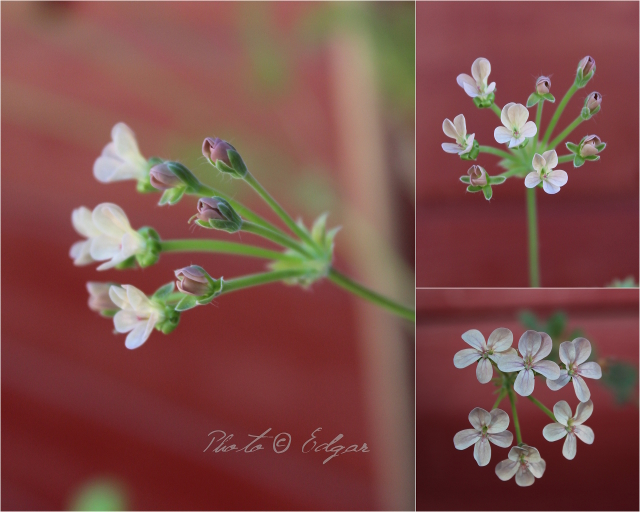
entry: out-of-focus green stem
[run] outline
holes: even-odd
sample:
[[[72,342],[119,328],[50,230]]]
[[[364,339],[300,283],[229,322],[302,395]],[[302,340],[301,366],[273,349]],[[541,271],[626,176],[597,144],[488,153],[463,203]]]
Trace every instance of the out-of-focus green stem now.
[[[494,103],[492,103],[491,108],[498,117],[501,118],[501,111],[500,107],[496,106],[498,105]]]
[[[538,242],[537,210],[536,205],[536,187],[532,188],[526,188],[526,197],[528,224],[529,265],[530,287],[540,287],[539,251]]]
[[[569,162],[574,160],[574,154],[568,154],[570,155],[565,155],[558,157],[558,163],[560,163]]]
[[[273,242],[293,250],[307,257],[314,257],[309,252],[293,239],[288,236],[271,230],[255,223],[243,221],[241,230],[247,232],[252,233],[267,239]]]
[[[545,148],[549,139],[558,121],[568,102],[578,89],[577,85],[574,82],[560,102],[554,113],[547,129],[544,137],[542,141],[542,147]]]
[[[523,443],[521,433],[519,421],[517,412],[515,395],[513,389],[509,386],[507,391],[511,405],[512,411],[513,420],[516,434],[516,438],[519,445]]]
[[[538,400],[531,395],[530,394],[527,398],[531,401],[555,422],[557,421],[552,411],[545,406]]]
[[[581,124],[584,119],[579,115],[568,127],[549,144],[549,149],[553,149],[561,142],[580,124]]]
[[[234,254],[276,260],[287,260],[292,259],[291,256],[278,252],[254,246],[239,243],[216,240],[200,239],[186,239],[182,240],[164,240],[160,242],[160,247],[163,252],[208,252]]]

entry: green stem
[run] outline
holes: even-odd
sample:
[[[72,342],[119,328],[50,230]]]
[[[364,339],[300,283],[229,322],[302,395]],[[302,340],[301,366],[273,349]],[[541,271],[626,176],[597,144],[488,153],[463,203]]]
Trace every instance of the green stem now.
[[[243,221],[241,230],[247,232],[252,233],[267,239],[275,243],[293,250],[306,257],[313,258],[313,255],[309,253],[306,249],[302,247],[294,240],[288,236],[271,230],[255,223]]]
[[[296,234],[300,239],[304,241],[312,247],[316,247],[315,243],[307,232],[299,226],[296,223],[289,215],[255,178],[248,170],[243,179],[253,188],[284,222],[292,232]]]
[[[492,103],[491,108],[498,117],[501,118],[501,110],[494,101],[494,103]]]
[[[553,149],[569,135],[583,120],[582,116],[578,116],[568,127],[549,144],[549,149]]]
[[[530,287],[540,287],[539,253],[538,242],[538,231],[536,205],[536,187],[532,188],[526,188],[527,209],[528,223],[528,237],[529,259]]]
[[[515,154],[504,151],[500,149],[489,146],[479,146],[479,152],[489,153],[504,158],[512,160],[519,160]]]
[[[574,154],[568,154],[570,155],[565,155],[558,157],[558,163],[561,163],[573,161],[575,156]]]
[[[513,390],[510,386],[507,391],[511,405],[512,411],[513,420],[516,434],[516,437],[518,444],[523,444],[520,428],[516,406],[516,400],[515,395]]]
[[[185,239],[183,240],[164,240],[160,242],[160,247],[163,252],[209,252],[233,254],[275,260],[291,260],[291,256],[278,252],[254,246],[239,243],[215,240],[201,239]]]
[[[532,158],[537,151],[538,147],[538,143],[541,127],[541,120],[544,100],[540,100],[537,105],[536,122],[537,131],[533,141],[532,149],[533,149],[531,156]]]
[[[333,268],[329,270],[328,278],[337,285],[350,292],[379,306],[386,309],[391,312],[410,321],[415,322],[415,311],[374,292],[356,282]]]
[[[531,395],[529,395],[528,398],[531,401],[556,423],[557,421],[552,411],[545,406],[538,400]]]
[[[548,141],[563,111],[568,102],[578,89],[578,88],[574,82],[560,102],[553,115],[542,142],[542,146],[546,147]]]

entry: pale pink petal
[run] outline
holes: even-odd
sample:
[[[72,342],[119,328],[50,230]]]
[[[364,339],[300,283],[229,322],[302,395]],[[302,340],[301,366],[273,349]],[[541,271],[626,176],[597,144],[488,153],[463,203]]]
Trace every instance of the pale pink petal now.
[[[116,285],[112,285],[109,289],[109,296],[112,301],[118,308],[132,310],[128,301],[126,290],[121,287]]]
[[[458,154],[461,153],[462,149],[457,143],[442,143],[441,146],[444,151],[448,153],[454,154]]]
[[[518,486],[525,487],[531,486],[535,482],[535,478],[531,472],[526,467],[521,464],[517,471],[516,476],[516,482]]]
[[[507,413],[500,409],[495,409],[490,412],[491,417],[491,421],[487,432],[491,434],[495,434],[500,433],[504,431],[508,428],[509,422],[509,417]]]
[[[520,133],[523,137],[527,138],[531,138],[535,136],[537,132],[537,128],[536,124],[532,121],[527,121],[524,125],[520,131]]]
[[[491,455],[491,450],[489,441],[485,438],[481,438],[474,446],[474,458],[479,466],[485,466],[489,464]]]
[[[538,332],[541,336],[542,340],[541,346],[534,356],[532,361],[536,362],[541,360],[550,354],[551,350],[552,350],[553,344],[551,337],[547,334],[543,332]]]
[[[472,65],[472,75],[476,82],[481,83],[486,83],[486,81],[491,72],[491,67],[490,63],[487,59],[483,58],[477,58]]]
[[[501,114],[501,121],[506,128],[507,128],[509,133],[511,134],[512,133],[512,129],[513,127],[508,115],[508,112],[511,107],[515,105],[516,104],[512,102],[505,104],[502,109]]]
[[[547,181],[551,184],[559,187],[563,186],[567,183],[568,179],[568,175],[565,171],[561,170],[554,170],[549,173],[546,177],[546,181]]]
[[[504,448],[508,447],[512,444],[513,440],[513,434],[507,430],[502,432],[491,434],[490,432],[487,437],[493,443],[500,447]]]
[[[508,148],[513,148],[518,146],[524,142],[525,138],[524,136],[520,136],[519,138],[512,137],[509,144]]]
[[[531,446],[525,445],[523,445],[523,449],[525,453],[525,458],[530,462],[538,462],[542,460],[540,456],[539,451],[535,448]]]
[[[529,396],[533,392],[535,383],[535,379],[534,374],[532,370],[527,370],[523,369],[518,375],[514,384],[514,389],[519,395],[524,396]]]
[[[542,459],[540,459],[539,462],[530,462],[528,466],[529,469],[534,476],[534,477],[538,478],[542,477],[546,468],[546,462]]]
[[[529,172],[525,178],[525,186],[528,188],[533,188],[537,186],[542,180],[540,178],[539,174],[536,172]]]
[[[587,402],[590,398],[590,391],[586,383],[582,377],[578,375],[574,375],[572,379],[577,398],[582,402]]]
[[[564,400],[556,403],[553,408],[554,415],[558,423],[566,427],[569,419],[572,418],[572,412],[570,407],[568,403]]]
[[[485,410],[481,408],[474,408],[470,413],[468,418],[473,427],[478,430],[482,430],[483,427],[489,425],[491,421],[491,417],[490,413]]]
[[[566,459],[571,460],[575,458],[577,450],[577,443],[575,434],[570,432],[567,436],[564,443],[562,453]]]
[[[476,372],[477,378],[480,383],[483,384],[490,382],[493,376],[493,368],[491,363],[489,359],[483,359],[478,362]]]
[[[546,162],[546,164],[548,169],[552,169],[556,167],[558,164],[558,159],[557,154],[555,150],[551,150],[544,152],[543,155],[542,155]]]
[[[78,266],[90,264],[96,261],[91,257],[90,250],[91,244],[91,240],[85,240],[74,243],[71,248],[69,253],[70,257],[74,260],[74,265]]]
[[[132,230],[127,217],[121,207],[111,203],[102,203],[95,207],[92,213],[92,220],[94,225],[104,234],[120,239],[125,232]]]
[[[454,436],[454,445],[457,450],[462,450],[467,448],[478,441],[481,437],[481,433],[476,430],[472,429],[466,429],[459,432]]]
[[[506,481],[512,478],[516,473],[520,464],[516,461],[506,459],[498,463],[495,469],[496,474],[501,481]]]
[[[499,143],[506,143],[510,141],[512,136],[512,132],[506,128],[502,126],[495,128],[494,132],[494,136],[495,140]]]
[[[554,380],[560,377],[560,368],[555,362],[547,360],[543,360],[537,362],[533,364],[532,369],[549,379]]]
[[[473,149],[473,142],[475,134],[471,134],[467,136],[466,143],[466,148],[459,154],[465,154],[469,152]]]
[[[114,317],[114,326],[117,332],[126,333],[134,329],[140,322],[135,313],[131,311],[119,310]]]
[[[121,245],[121,240],[107,235],[101,235],[92,239],[90,249],[91,256],[94,260],[99,261],[109,260],[119,253]]]
[[[127,292],[127,296],[130,303],[136,312],[142,313],[146,313],[151,311],[153,307],[150,301],[146,295],[139,289],[132,285],[123,285]]]
[[[558,423],[547,424],[543,429],[543,436],[546,440],[551,442],[556,441],[563,438],[567,433],[566,427]]]
[[[523,359],[517,355],[511,354],[507,354],[500,357],[497,363],[500,370],[504,372],[514,372],[522,370],[524,368]]]
[[[487,348],[484,337],[481,332],[475,329],[471,329],[461,335],[462,339],[468,344],[472,347],[478,350],[483,351]]]
[[[504,351],[511,347],[513,340],[513,334],[509,329],[505,328],[496,328],[491,334],[487,342],[487,347],[495,352],[499,352]]]
[[[532,166],[536,171],[540,171],[545,167],[546,163],[544,157],[539,154],[536,153],[533,158],[532,161]]]
[[[491,84],[490,83],[486,89],[485,93],[488,94],[492,93],[495,90],[496,84],[497,83],[493,82]]]
[[[466,136],[467,132],[465,118],[463,114],[459,114],[459,115],[455,117],[453,123],[459,136],[462,138]]]
[[[551,194],[555,194],[559,192],[560,191],[560,187],[550,183],[550,182],[545,179],[544,181],[543,179],[543,189],[546,193]]]
[[[72,224],[75,230],[81,235],[87,238],[95,237],[102,233],[95,227],[93,223],[91,210],[85,207],[80,207],[72,211]]]
[[[560,375],[557,379],[553,380],[549,379],[546,380],[548,386],[551,390],[556,391],[560,389],[566,385],[572,379],[568,374],[566,369],[560,369]]]
[[[592,444],[594,441],[594,434],[593,430],[589,427],[585,425],[577,425],[574,429],[576,436],[582,441],[588,444]]]
[[[524,357],[532,356],[537,353],[540,348],[542,343],[542,339],[541,334],[533,330],[528,330],[523,333],[519,341],[518,347],[520,354]]]
[[[586,361],[589,357],[591,353],[591,343],[585,338],[581,337],[573,340],[573,344],[575,348],[576,354],[576,364],[580,365]]]
[[[514,104],[509,108],[508,112],[508,116],[512,126],[519,128],[519,132],[523,128],[529,116],[529,112],[523,105],[519,104]]]
[[[133,163],[138,164],[146,162],[140,153],[134,133],[125,123],[117,123],[113,128],[111,133],[115,151],[119,155],[123,158]]]
[[[140,322],[128,335],[125,341],[125,347],[132,350],[139,347],[147,341],[149,334],[151,333],[147,334],[147,322]]]
[[[584,423],[592,414],[593,410],[593,402],[590,400],[586,402],[580,402],[577,407],[575,416],[573,421],[574,425],[580,425]]]
[[[456,128],[452,122],[451,122],[448,118],[443,121],[442,129],[443,127],[443,132],[449,137],[457,140],[458,136],[458,134]]]
[[[476,85],[471,85],[465,82],[463,84],[463,88],[467,94],[469,96],[473,98],[479,96],[480,92]]]
[[[595,362],[589,362],[581,364],[577,369],[577,372],[580,376],[588,378],[596,379],[600,379],[602,376],[602,372],[601,368],[599,364]]]
[[[481,353],[475,349],[464,349],[456,353],[454,357],[454,366],[457,368],[464,368],[469,366],[481,358]]]
[[[575,348],[572,342],[567,341],[560,344],[559,351],[559,356],[562,362],[568,365],[572,364],[576,359],[576,353]]]
[[[527,451],[523,448],[519,446],[513,446],[509,452],[508,456],[509,460],[516,461],[518,461],[521,455],[526,455]]]

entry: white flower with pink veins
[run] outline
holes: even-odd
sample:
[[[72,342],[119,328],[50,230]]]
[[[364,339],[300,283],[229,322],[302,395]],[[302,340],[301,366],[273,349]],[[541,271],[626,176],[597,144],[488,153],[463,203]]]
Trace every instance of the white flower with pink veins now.
[[[493,375],[493,369],[491,361],[498,362],[500,357],[510,354],[516,354],[515,349],[511,348],[513,341],[513,334],[508,328],[498,328],[491,333],[488,342],[485,342],[484,336],[478,330],[474,329],[467,331],[460,337],[473,348],[468,349],[464,349],[456,353],[454,357],[454,365],[458,368],[464,368],[479,360],[476,373],[479,382],[484,384],[489,382]]]
[[[485,58],[478,58],[473,62],[471,70],[472,76],[465,74],[458,75],[457,80],[458,85],[463,88],[467,95],[473,98],[478,97],[484,99],[494,91],[496,86],[495,81],[488,85],[488,77],[491,72],[491,63]]]
[[[502,481],[506,481],[510,479],[515,475],[516,479],[516,484],[522,487],[527,487],[534,483],[536,478],[541,478],[546,468],[546,462],[541,458],[537,449],[527,445],[513,446],[508,455],[508,459],[498,463],[495,470],[497,475]]]
[[[454,444],[457,450],[462,450],[474,445],[474,457],[479,466],[485,466],[490,463],[491,451],[489,442],[504,448],[510,446],[513,440],[513,434],[506,430],[509,425],[509,417],[505,412],[499,409],[494,409],[490,413],[481,408],[474,408],[469,415],[469,421],[474,428],[460,431],[454,437]]]
[[[591,415],[593,411],[593,404],[590,399],[589,401],[579,403],[576,410],[576,415],[572,417],[572,412],[569,404],[565,401],[561,401],[555,404],[553,411],[557,422],[545,426],[543,430],[543,435],[545,439],[551,442],[559,440],[566,436],[562,452],[564,457],[570,460],[575,458],[577,450],[577,438],[588,444],[594,443],[594,433],[592,429],[583,424]]]
[[[566,368],[561,370],[559,376],[555,379],[547,378],[547,384],[550,389],[554,391],[558,390],[565,386],[569,381],[573,381],[573,383],[576,395],[581,402],[587,402],[590,398],[590,391],[584,379],[584,378],[599,379],[602,377],[602,371],[600,366],[595,362],[585,362],[589,357],[591,353],[591,343],[585,338],[577,338],[570,342],[564,342],[560,345],[559,354],[561,361],[565,364]]]

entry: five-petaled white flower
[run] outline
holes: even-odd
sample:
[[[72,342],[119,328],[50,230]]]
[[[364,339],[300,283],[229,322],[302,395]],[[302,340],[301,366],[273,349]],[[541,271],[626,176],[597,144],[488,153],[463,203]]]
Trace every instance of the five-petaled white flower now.
[[[571,460],[576,456],[577,446],[577,441],[576,436],[586,443],[591,445],[594,441],[594,433],[592,429],[582,424],[591,416],[593,409],[593,403],[590,401],[578,403],[575,417],[572,417],[572,412],[569,404],[565,401],[560,401],[554,405],[553,411],[557,422],[545,426],[543,430],[543,435],[545,439],[551,442],[559,440],[566,436],[562,452],[565,458]]]
[[[456,143],[442,143],[442,147],[445,152],[462,155],[468,153],[473,147],[473,142],[475,134],[467,135],[465,116],[461,114],[454,118],[453,123],[447,118],[443,123],[443,131],[447,136],[456,140]]]
[[[456,368],[464,368],[479,360],[476,370],[476,374],[479,382],[484,384],[489,382],[493,375],[493,369],[491,360],[497,363],[501,357],[507,354],[516,354],[515,349],[511,348],[513,340],[513,334],[508,328],[498,328],[490,334],[488,342],[485,342],[484,336],[478,330],[474,329],[467,331],[460,337],[473,348],[461,350],[454,355],[454,364]]]
[[[525,106],[511,102],[506,104],[501,111],[501,120],[504,126],[498,127],[494,130],[494,138],[499,143],[505,143],[509,142],[509,148],[517,147],[523,143],[525,139],[533,137],[537,132],[537,125],[532,121],[527,121],[529,115],[529,111]]]
[[[525,186],[528,188],[535,188],[541,181],[543,184],[543,189],[549,194],[555,194],[560,191],[560,187],[566,184],[568,180],[568,174],[562,170],[552,170],[558,163],[558,158],[555,150],[545,151],[542,155],[536,153],[533,158],[532,165],[535,171],[529,173],[525,179]]]
[[[75,209],[72,214],[72,222],[75,229],[81,235],[88,239],[77,242],[71,247],[70,256],[76,265],[84,265],[97,261],[108,261],[100,265],[97,269],[102,270],[111,268],[131,257],[145,251],[145,239],[132,228],[126,215],[120,207],[111,203],[102,203],[95,207],[92,213],[86,206]]]
[[[532,485],[535,481],[535,478],[541,478],[546,468],[546,462],[541,458],[537,449],[527,445],[513,446],[508,455],[508,459],[498,463],[495,470],[497,475],[502,481],[506,481],[510,479],[515,475],[517,485],[524,487]]]
[[[547,384],[550,389],[554,391],[559,390],[572,379],[577,398],[582,402],[587,402],[590,398],[590,390],[583,378],[601,379],[602,375],[601,367],[595,362],[585,362],[589,357],[591,353],[591,343],[585,338],[577,338],[572,341],[563,342],[560,346],[559,351],[559,357],[566,367],[560,371],[560,375],[555,379],[547,378]]]
[[[132,179],[142,179],[147,176],[149,168],[147,161],[141,154],[133,131],[125,124],[121,122],[114,126],[111,133],[112,141],[105,146],[100,157],[94,162],[93,171],[95,178],[99,181],[105,183],[116,181]]]
[[[482,99],[485,98],[494,91],[496,84],[493,82],[487,86],[488,78],[491,72],[491,66],[489,61],[484,58],[479,58],[474,61],[471,68],[472,76],[462,74],[458,75],[457,80],[458,85],[463,88],[468,95],[473,98],[478,97]]]
[[[129,349],[134,349],[139,347],[148,339],[156,324],[164,318],[163,307],[149,299],[143,292],[131,285],[113,286],[109,289],[109,297],[121,310],[114,315],[114,327],[120,334],[129,332],[124,345]]]
[[[504,372],[519,372],[514,384],[514,390],[522,396],[528,396],[533,392],[535,383],[534,371],[538,372],[549,379],[556,379],[560,374],[560,367],[554,362],[542,359],[552,351],[552,340],[548,334],[538,332],[531,330],[527,330],[521,337],[518,344],[518,349],[522,357],[515,354],[506,355],[500,358],[497,363],[500,370]]]
[[[481,408],[474,408],[469,415],[469,420],[474,428],[461,431],[454,436],[454,444],[457,450],[464,450],[474,444],[474,457],[479,466],[485,466],[490,462],[491,452],[489,441],[500,447],[506,448],[511,445],[513,438],[513,434],[507,430],[509,423],[509,418],[506,412],[499,409],[494,409],[490,413]]]

